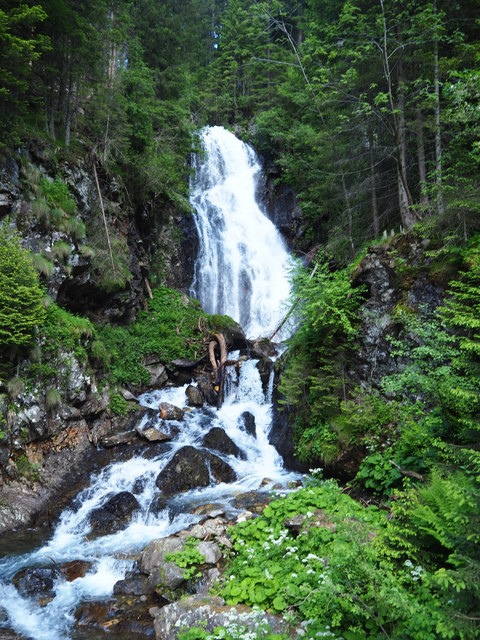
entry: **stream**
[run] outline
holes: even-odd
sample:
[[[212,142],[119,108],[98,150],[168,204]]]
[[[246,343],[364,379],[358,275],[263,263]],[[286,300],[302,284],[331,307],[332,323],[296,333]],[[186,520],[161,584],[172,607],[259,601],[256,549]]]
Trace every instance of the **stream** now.
[[[272,417],[273,370],[267,385],[263,386],[256,360],[249,359],[227,369],[224,405],[218,410],[208,406],[189,410],[181,421],[169,421],[169,426],[179,430],[171,441],[148,448],[148,455],[133,453],[130,458],[115,461],[91,477],[90,483],[62,513],[50,537],[32,544],[33,548],[6,555],[0,561],[0,628],[10,629],[22,637],[40,640],[92,639],[100,636],[95,632],[78,634],[75,625],[75,612],[81,603],[110,598],[115,584],[134,566],[134,556],[153,539],[164,537],[186,528],[201,518],[191,512],[197,505],[218,504],[232,518],[238,511],[232,502],[236,495],[260,488],[267,489],[279,484],[283,486],[298,476],[284,469],[282,459],[268,440]],[[209,313],[229,314],[241,324],[249,336],[266,336],[277,326],[285,312],[285,301],[289,293],[288,274],[290,258],[281,237],[256,203],[256,194],[261,168],[253,150],[221,127],[205,128],[200,134],[203,150],[195,159],[195,173],[191,185],[191,198],[200,241],[200,248],[191,291]],[[160,493],[154,481],[178,450],[187,445],[208,451],[202,444],[203,438],[214,426],[223,429],[243,454],[238,457],[211,451],[231,466],[237,478],[233,483],[212,483],[208,486],[187,491],[167,498],[160,509],[152,508]],[[138,506],[131,519],[122,529],[101,535],[92,531],[92,513],[121,491],[135,495]],[[60,568],[74,561],[82,561],[87,568],[83,575],[69,581],[62,570],[54,572],[48,598],[43,602],[14,586],[16,574],[28,568]],[[159,401],[182,407],[186,406],[185,386],[160,389],[143,394],[139,399],[140,404],[153,410],[143,418],[149,427],[162,424],[157,411]],[[255,430],[245,429],[245,414],[255,416]],[[233,352],[228,357],[234,361],[240,354]]]

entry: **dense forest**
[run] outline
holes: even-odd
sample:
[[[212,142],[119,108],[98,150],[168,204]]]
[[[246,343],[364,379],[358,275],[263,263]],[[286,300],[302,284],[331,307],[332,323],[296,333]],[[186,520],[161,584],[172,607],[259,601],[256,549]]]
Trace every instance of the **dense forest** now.
[[[266,627],[255,636],[274,639],[301,635],[308,638],[474,639],[480,634],[480,214],[480,1],[431,0],[97,0],[0,1],[0,152],[3,164],[33,145],[43,149],[56,177],[48,182],[24,161],[22,178],[30,193],[30,213],[44,227],[68,233],[76,250],[94,263],[104,294],[123,292],[134,279],[122,230],[129,224],[115,208],[104,210],[100,185],[113,176],[139,225],[145,211],[159,210],[162,224],[188,209],[190,154],[196,143],[195,132],[205,125],[223,125],[256,147],[275,188],[292,187],[302,211],[289,242],[302,264],[292,276],[292,301],[300,323],[280,364],[279,402],[293,434],[296,461],[313,470],[306,488],[270,504],[261,516],[237,526],[231,534],[234,548],[220,589],[228,604],[243,603],[285,615],[285,630],[277,633]],[[180,295],[164,287],[154,290],[149,312],[142,310],[134,323],[107,323],[72,315],[73,305],[45,304],[45,288],[56,264],[67,258],[70,249],[58,240],[55,255],[46,257],[22,242],[22,215],[10,226],[10,212],[2,205],[0,212],[0,442],[9,438],[7,414],[26,383],[37,375],[47,387],[47,408],[53,412],[62,400],[49,381],[56,372],[51,359],[62,344],[75,352],[79,359],[101,367],[111,389],[110,406],[119,416],[127,409],[118,385],[143,383],[149,378],[140,357],[163,349],[166,358],[191,357],[202,345],[192,337],[203,311],[182,307]],[[98,222],[84,224],[59,167],[80,157],[92,168],[99,194]],[[371,306],[375,294],[370,271],[384,269],[395,295],[391,306]],[[246,638],[245,630],[221,628],[213,634],[193,627],[180,638]],[[368,334],[380,332],[389,364],[382,366],[377,348],[368,352]],[[176,343],[180,313],[192,332],[187,351]],[[292,540],[283,523],[301,514],[301,532]],[[153,265],[155,246],[146,248]]]

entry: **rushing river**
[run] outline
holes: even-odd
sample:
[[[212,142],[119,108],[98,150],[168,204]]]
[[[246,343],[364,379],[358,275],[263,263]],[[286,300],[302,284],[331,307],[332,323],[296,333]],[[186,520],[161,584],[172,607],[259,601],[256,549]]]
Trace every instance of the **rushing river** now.
[[[229,514],[236,513],[231,500],[236,494],[258,488],[266,476],[272,485],[279,482],[285,485],[293,476],[284,469],[280,456],[270,444],[272,378],[264,391],[255,360],[247,360],[240,368],[233,366],[228,369],[225,400],[220,410],[206,407],[189,411],[181,422],[175,423],[179,431],[170,443],[159,444],[148,456],[136,455],[111,464],[92,477],[90,483],[61,515],[51,537],[29,551],[9,555],[0,560],[0,627],[12,629],[23,637],[38,640],[64,640],[75,637],[75,610],[83,601],[109,599],[115,585],[133,567],[133,556],[151,540],[169,535],[199,520],[191,511],[195,506],[220,502]],[[278,233],[256,204],[255,191],[260,167],[252,149],[221,128],[215,127],[202,131],[204,154],[197,158],[196,176],[192,184],[192,203],[195,207],[201,245],[192,290],[209,312],[229,314],[241,322],[251,336],[266,335],[277,325],[284,312],[284,302],[289,292],[287,276],[289,256]],[[200,449],[203,437],[213,427],[221,427],[244,454],[242,459],[213,451],[232,467],[238,479],[232,484],[215,484],[171,497],[160,511],[151,508],[158,491],[154,480],[180,447],[190,445]],[[86,574],[69,582],[60,572],[56,576],[49,600],[42,603],[19,592],[11,580],[24,568],[61,566],[73,560],[89,563]],[[114,495],[124,491],[133,493],[140,506],[124,529],[105,535],[92,535],[91,514]],[[187,403],[183,387],[158,390],[141,396],[140,403],[155,410],[161,400],[182,407]],[[242,418],[245,411],[255,416],[256,433],[247,432]],[[160,419],[150,416],[145,417],[151,424]],[[95,639],[96,634],[80,636]]]

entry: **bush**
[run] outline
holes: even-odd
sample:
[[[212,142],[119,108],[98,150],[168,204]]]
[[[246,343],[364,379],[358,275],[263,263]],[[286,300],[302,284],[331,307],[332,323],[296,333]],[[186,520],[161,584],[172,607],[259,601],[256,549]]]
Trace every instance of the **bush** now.
[[[32,342],[37,328],[43,324],[45,317],[45,311],[42,301],[43,292],[40,287],[37,274],[33,266],[30,256],[21,246],[19,237],[8,230],[7,225],[3,224],[0,228],[0,347],[9,348],[27,346]]]

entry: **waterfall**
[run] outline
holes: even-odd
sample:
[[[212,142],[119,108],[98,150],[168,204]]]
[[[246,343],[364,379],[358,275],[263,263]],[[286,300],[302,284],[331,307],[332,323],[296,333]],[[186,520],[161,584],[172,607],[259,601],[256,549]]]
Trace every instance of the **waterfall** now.
[[[261,172],[261,166],[254,150],[221,126],[204,128],[200,133],[202,149],[194,158],[194,176],[191,182],[191,204],[194,209],[199,241],[199,250],[191,293],[208,313],[227,314],[240,323],[248,337],[266,336],[276,328],[285,312],[285,303],[290,291],[288,276],[291,259],[279,232],[260,208],[256,198]]]
[[[98,638],[95,628],[85,634],[75,629],[75,611],[82,602],[106,600],[112,595],[114,584],[134,568],[134,557],[150,540],[167,536],[185,528],[201,518],[191,512],[195,506],[221,502],[228,516],[239,512],[234,501],[236,494],[279,483],[284,486],[297,475],[284,470],[282,459],[268,440],[272,419],[273,371],[268,386],[262,383],[256,360],[239,361],[239,352],[229,354],[238,364],[227,367],[225,400],[220,410],[208,407],[189,409],[181,422],[172,421],[177,433],[170,442],[151,446],[148,454],[139,453],[137,448],[92,476],[89,484],[61,515],[50,538],[28,552],[9,553],[0,559],[0,630],[5,627],[34,640],[65,640],[73,637]],[[290,293],[287,275],[290,259],[278,233],[254,199],[261,168],[254,151],[222,128],[214,127],[201,131],[204,153],[196,157],[196,173],[191,185],[200,242],[200,253],[196,264],[193,290],[208,312],[227,314],[239,321],[249,336],[266,335],[277,326],[284,313],[282,303]],[[164,509],[152,509],[159,494],[155,480],[178,450],[187,445],[218,456],[233,469],[236,479],[232,484],[221,483],[192,489],[168,499]],[[56,572],[49,597],[43,602],[15,587],[15,576],[24,569],[60,567],[73,560],[85,561],[88,566],[86,574],[69,582],[60,571]],[[119,492],[128,492],[135,496],[139,507],[124,527],[106,534],[94,532],[91,515]],[[158,410],[158,402],[169,402],[181,407],[186,403],[186,385],[151,391],[140,396],[140,404],[150,409],[138,428],[148,425],[164,429]],[[241,456],[228,455],[207,447],[203,439],[212,427],[223,429],[240,451]],[[246,428],[245,415],[253,420],[253,429]]]

